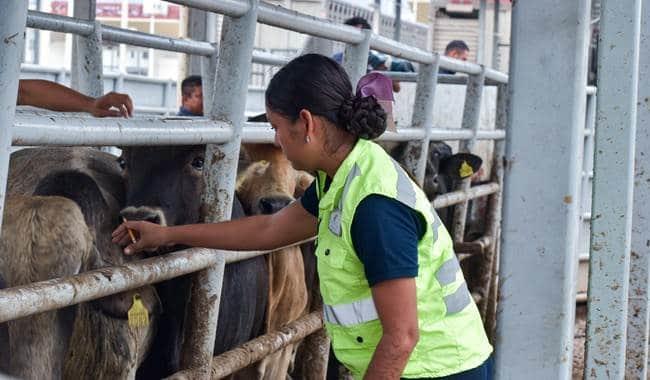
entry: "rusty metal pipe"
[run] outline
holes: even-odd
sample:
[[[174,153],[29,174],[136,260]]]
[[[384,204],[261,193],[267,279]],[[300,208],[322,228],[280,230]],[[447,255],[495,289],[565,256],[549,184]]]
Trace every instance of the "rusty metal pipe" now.
[[[141,287],[145,285],[159,282],[204,269],[218,263],[220,254],[224,256],[226,264],[244,260],[257,256],[267,254],[304,243],[314,239],[312,238],[276,250],[260,251],[236,251],[214,250],[202,248],[193,248],[139,261],[112,267],[107,267],[79,274],[74,276],[43,281],[21,286],[0,290],[0,323],[43,312],[57,309]]]
[[[460,190],[444,194],[436,197],[432,203],[435,209],[439,209],[460,203],[469,200],[492,194],[499,191],[500,187],[498,184],[493,182],[494,183],[490,183],[469,188],[469,190],[465,191]]]
[[[258,361],[290,344],[298,342],[307,336],[323,328],[322,311],[315,311],[300,318],[286,325],[279,330],[263,335],[245,343],[212,359],[211,376],[212,379],[221,379]],[[170,378],[184,378],[191,379],[196,378],[197,373],[197,369],[189,369],[173,374]]]

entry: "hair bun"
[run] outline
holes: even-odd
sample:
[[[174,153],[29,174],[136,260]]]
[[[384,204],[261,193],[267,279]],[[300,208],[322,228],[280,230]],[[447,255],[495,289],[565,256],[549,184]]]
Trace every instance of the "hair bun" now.
[[[386,113],[373,96],[362,97],[360,96],[354,96],[344,101],[339,110],[339,119],[345,127],[347,131],[360,138],[371,140],[380,136],[386,130],[386,121],[387,117]]]

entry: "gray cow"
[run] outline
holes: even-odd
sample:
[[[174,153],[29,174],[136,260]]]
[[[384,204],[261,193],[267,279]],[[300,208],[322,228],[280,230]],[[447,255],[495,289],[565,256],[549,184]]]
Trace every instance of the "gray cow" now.
[[[41,148],[18,151],[11,156],[8,190],[0,255],[0,275],[8,287],[78,273],[85,270],[120,264],[126,261],[120,249],[110,242],[110,232],[119,222],[118,213],[124,198],[122,172],[114,156],[87,148]],[[7,336],[9,352],[1,352],[5,358],[3,371],[21,378],[134,378],[136,369],[147,351],[159,308],[153,286],[140,289],[57,311],[48,312],[10,322],[0,327],[0,337]],[[129,329],[126,317],[134,293],[139,294],[150,313],[151,324],[147,328]]]

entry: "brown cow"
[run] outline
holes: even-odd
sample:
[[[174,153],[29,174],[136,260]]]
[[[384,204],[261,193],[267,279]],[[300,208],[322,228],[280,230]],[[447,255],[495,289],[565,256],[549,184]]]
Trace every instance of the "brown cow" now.
[[[309,174],[295,170],[279,149],[269,144],[252,144],[245,146],[246,153],[253,163],[241,173],[237,185],[237,193],[247,214],[254,215],[274,213],[294,201],[294,196],[300,195],[313,180]],[[269,303],[267,309],[267,331],[273,331],[288,323],[306,314],[310,309],[311,300],[308,291],[312,289],[305,282],[312,281],[314,268],[313,257],[305,257],[309,274],[304,271],[305,264],[300,247],[291,247],[267,256],[270,276]],[[266,358],[257,366],[260,378],[271,379],[285,378],[296,347],[289,346]]]
[[[0,274],[6,281],[6,286],[13,286],[77,273],[89,269],[121,264],[124,259],[119,248],[110,243],[110,232],[119,222],[117,214],[123,196],[123,183],[119,166],[113,156],[88,148],[43,148],[23,150],[12,154],[8,187],[9,196],[3,226],[3,245],[0,251]],[[10,348],[9,373],[24,378],[132,378],[149,345],[149,337],[156,321],[157,298],[152,287],[143,288],[57,311],[48,312],[8,323]],[[137,291],[150,313],[151,324],[148,328],[130,329],[125,317],[133,296]],[[57,342],[53,347],[41,342]],[[20,328],[20,334],[10,333]]]

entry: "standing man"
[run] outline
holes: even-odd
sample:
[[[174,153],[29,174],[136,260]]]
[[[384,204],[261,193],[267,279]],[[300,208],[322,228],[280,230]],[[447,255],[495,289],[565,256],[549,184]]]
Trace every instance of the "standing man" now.
[[[453,40],[447,44],[444,55],[452,58],[464,61],[468,61],[469,49],[468,45],[464,41],[460,40]],[[441,68],[439,71],[440,74],[454,75],[456,73],[453,71]]]
[[[180,116],[191,116],[196,117],[203,116],[203,103],[202,80],[201,76],[197,75],[193,75],[184,79],[181,84],[182,100],[182,104],[177,115]]]

